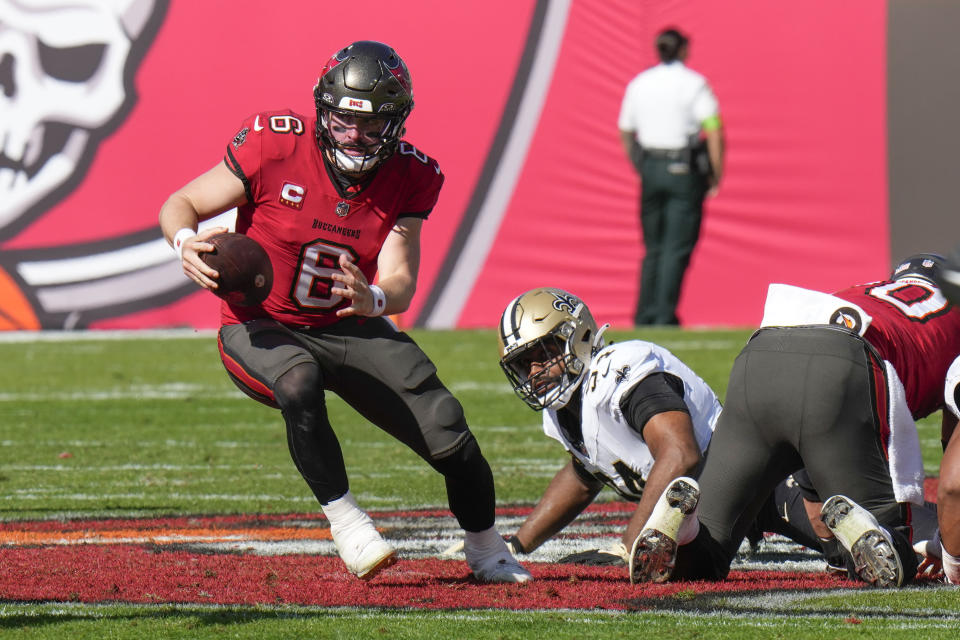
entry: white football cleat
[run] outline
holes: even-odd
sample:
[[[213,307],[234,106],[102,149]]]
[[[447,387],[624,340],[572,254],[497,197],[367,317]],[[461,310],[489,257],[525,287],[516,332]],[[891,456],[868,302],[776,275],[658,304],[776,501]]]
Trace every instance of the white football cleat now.
[[[369,580],[383,570],[396,562],[396,552],[381,536],[369,515],[360,508],[351,492],[347,491],[343,496],[321,506],[329,522],[331,534],[340,556],[349,570],[362,580]]]
[[[864,581],[874,586],[885,587],[899,586],[903,584],[904,574],[901,561],[897,553],[891,536],[870,512],[845,496],[836,495],[824,502],[821,511],[821,519],[853,557],[855,572]]]
[[[632,584],[647,582],[662,583],[669,580],[675,565],[680,529],[686,519],[694,514],[699,501],[700,491],[696,481],[687,477],[678,477],[669,484],[660,497],[643,529],[634,542],[629,557],[629,570],[630,580]]]
[[[367,517],[366,522],[357,523],[348,528],[339,530],[331,526],[331,533],[339,554],[349,571],[362,580],[370,580],[384,569],[394,564],[397,559],[396,553],[392,546],[383,539],[373,524],[372,520]]]
[[[519,563],[495,528],[493,527],[482,532],[467,532],[463,549],[468,564],[475,578],[481,582],[494,583],[523,583],[532,579],[532,575]]]
[[[532,576],[514,557],[509,550],[487,556],[473,562],[468,562],[475,578],[481,582],[494,583],[522,583],[531,580]]]

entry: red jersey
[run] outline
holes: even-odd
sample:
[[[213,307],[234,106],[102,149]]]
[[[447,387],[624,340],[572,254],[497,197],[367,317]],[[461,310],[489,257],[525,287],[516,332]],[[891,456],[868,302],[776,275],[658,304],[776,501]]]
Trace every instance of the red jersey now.
[[[915,419],[923,418],[944,406],[944,383],[948,369],[953,361],[960,353],[960,309],[950,304],[935,285],[922,278],[907,276],[893,281],[885,281],[851,287],[833,294],[857,305],[873,318],[863,337],[881,354],[879,355],[893,365],[905,388],[907,403]]]
[[[371,283],[375,278],[378,256],[385,240],[399,217],[426,218],[436,204],[444,179],[437,162],[402,140],[396,152],[381,164],[371,182],[356,195],[341,195],[323,160],[315,135],[316,119],[285,110],[259,113],[247,119],[226,149],[225,164],[244,184],[249,202],[238,208],[236,230],[260,242],[272,260],[274,283],[269,297],[258,307],[221,306],[221,323],[234,324],[258,317],[269,317],[285,324],[317,327],[336,323],[336,311],[350,302],[332,293],[331,273],[339,272],[339,255],[349,255]]]

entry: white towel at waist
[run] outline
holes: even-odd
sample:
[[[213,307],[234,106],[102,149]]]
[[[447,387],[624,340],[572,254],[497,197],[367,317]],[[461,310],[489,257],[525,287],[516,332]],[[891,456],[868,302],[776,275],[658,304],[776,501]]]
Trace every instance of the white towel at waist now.
[[[890,362],[884,360],[887,376],[889,407],[888,416],[891,433],[888,445],[888,454],[894,494],[898,502],[906,502],[922,505],[924,501],[923,483],[925,477],[918,433],[916,425],[906,401],[904,388],[895,369]]]
[[[761,323],[762,327],[777,326],[821,325],[827,324],[843,326],[863,336],[873,319],[859,306],[830,294],[820,292],[790,285],[773,283],[769,286],[764,308],[764,315]]]

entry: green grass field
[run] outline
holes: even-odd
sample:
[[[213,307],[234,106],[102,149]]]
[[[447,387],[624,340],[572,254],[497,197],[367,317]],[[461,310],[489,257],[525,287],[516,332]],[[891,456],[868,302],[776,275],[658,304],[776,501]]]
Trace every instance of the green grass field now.
[[[318,507],[289,458],[280,414],[245,398],[228,380],[220,364],[213,335],[136,336],[51,334],[30,340],[0,339],[0,518],[7,521],[85,517],[314,512]],[[707,611],[687,611],[677,598],[650,613],[458,611],[320,609],[300,607],[225,607],[161,604],[148,606],[0,602],[0,636],[31,638],[362,638],[512,638],[635,637],[640,631],[677,637],[815,638],[848,637],[954,637],[960,617],[960,598],[954,589],[925,589],[883,592],[797,594],[787,602],[764,605],[729,598],[720,616]],[[561,448],[541,434],[540,417],[514,396],[497,364],[494,332],[412,332],[414,337],[436,362],[442,378],[464,404],[468,419],[494,471],[499,504],[533,504],[565,457]],[[409,451],[361,419],[334,396],[327,403],[344,450],[352,488],[363,505],[373,510],[446,506],[441,479]],[[689,364],[723,397],[732,361],[750,334],[746,331],[693,331],[664,329],[607,334],[613,340],[639,338],[660,343]],[[939,462],[939,415],[919,424],[927,472],[935,476]],[[599,500],[614,500],[614,494],[603,492]]]

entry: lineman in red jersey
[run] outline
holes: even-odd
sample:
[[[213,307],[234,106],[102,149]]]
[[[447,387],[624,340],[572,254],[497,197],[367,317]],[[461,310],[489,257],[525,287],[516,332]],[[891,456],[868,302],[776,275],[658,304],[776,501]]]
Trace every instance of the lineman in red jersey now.
[[[699,482],[680,478],[664,492],[631,553],[632,570],[638,579],[665,575],[678,579],[723,579],[749,525],[766,498],[780,480],[803,466],[818,494],[824,497],[821,520],[850,554],[849,572],[877,586],[900,586],[914,578],[918,562],[911,544],[910,503],[922,503],[923,470],[914,420],[942,408],[947,370],[960,353],[960,311],[944,298],[932,279],[940,257],[925,253],[906,260],[888,280],[845,289],[831,296],[797,289],[793,298],[804,302],[777,316],[781,321],[793,316],[797,322],[768,323],[774,285],[768,298],[764,325],[743,348],[732,369],[725,403]]]
[[[282,410],[291,457],[327,516],[337,550],[350,572],[367,580],[395,561],[396,554],[352,496],[339,443],[328,419],[323,391],[334,391],[367,419],[414,450],[445,478],[450,508],[465,532],[464,552],[476,578],[489,582],[524,582],[532,577],[513,557],[494,526],[495,495],[491,470],[467,425],[461,405],[438,379],[434,365],[413,341],[382,316],[406,310],[416,288],[421,226],[436,202],[444,179],[437,162],[401,139],[413,101],[409,70],[393,49],[379,42],[358,41],[337,52],[324,66],[314,90],[317,115],[308,117],[289,111],[260,112],[247,119],[227,146],[223,161],[170,196],[159,212],[165,238],[180,252],[184,273],[203,288],[216,289],[217,273],[205,265],[198,255],[213,249],[207,238],[226,229],[213,228],[197,233],[198,222],[237,206],[236,231],[257,240],[270,255],[275,276],[271,293],[260,306],[242,307],[223,303],[219,343],[222,360],[231,379],[252,398]]]

